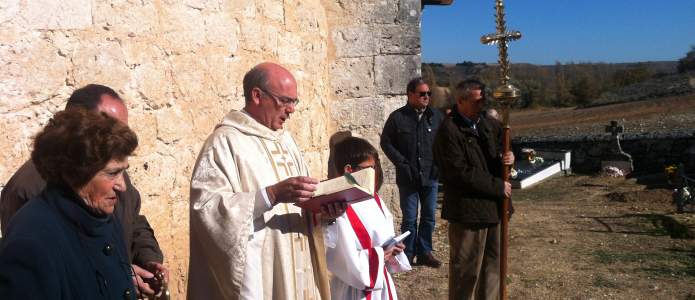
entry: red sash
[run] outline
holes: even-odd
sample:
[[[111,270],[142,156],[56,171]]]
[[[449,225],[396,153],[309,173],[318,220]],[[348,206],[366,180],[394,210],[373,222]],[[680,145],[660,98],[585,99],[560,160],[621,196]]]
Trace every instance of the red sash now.
[[[367,300],[371,300],[371,289],[373,289],[378,275],[378,263],[379,261],[377,253],[374,247],[372,247],[372,241],[370,235],[357,215],[351,206],[352,205],[348,205],[346,212],[349,221],[363,249],[368,249],[370,284],[365,291],[365,296]],[[384,279],[386,283],[388,291],[389,299],[393,299],[391,291],[390,283],[388,279],[388,274],[385,265],[384,268]],[[375,193],[375,200],[382,211],[384,213],[381,202]]]

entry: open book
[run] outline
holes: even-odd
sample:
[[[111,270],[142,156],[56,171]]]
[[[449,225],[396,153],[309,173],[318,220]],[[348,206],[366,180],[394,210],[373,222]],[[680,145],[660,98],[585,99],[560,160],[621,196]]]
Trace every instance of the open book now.
[[[319,183],[313,197],[306,201],[294,204],[298,206],[316,213],[320,211],[322,205],[342,201],[349,203],[359,202],[373,197],[375,182],[375,172],[373,168],[366,168],[356,172],[351,173],[335,178],[323,181]]]

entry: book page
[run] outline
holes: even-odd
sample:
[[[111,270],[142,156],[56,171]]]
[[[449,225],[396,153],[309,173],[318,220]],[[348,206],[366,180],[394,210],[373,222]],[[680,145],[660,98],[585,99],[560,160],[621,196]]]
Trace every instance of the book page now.
[[[349,174],[321,182],[317,185],[317,189],[314,194],[314,197],[330,194],[356,187],[373,196],[375,183],[375,172],[373,168],[367,168]]]

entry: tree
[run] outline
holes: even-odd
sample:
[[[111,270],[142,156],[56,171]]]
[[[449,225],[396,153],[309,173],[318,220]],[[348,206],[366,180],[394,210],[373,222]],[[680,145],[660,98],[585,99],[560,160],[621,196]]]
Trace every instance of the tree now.
[[[633,68],[621,70],[617,70],[613,75],[613,81],[616,87],[621,87],[641,82],[650,79],[651,75],[648,69],[644,66],[638,66]]]
[[[691,70],[695,70],[695,45],[691,46],[691,50],[687,53],[685,57],[680,59],[678,62],[678,71],[679,73],[683,73]]]
[[[562,107],[565,106],[570,106],[570,100],[571,96],[568,89],[567,77],[565,73],[565,67],[560,62],[556,62],[554,70],[554,96],[555,98],[553,102],[554,106]]]
[[[429,84],[427,85],[433,86],[431,87],[437,86],[437,81],[432,66],[428,64],[422,64],[422,66],[423,80]]]
[[[570,88],[569,93],[573,95],[575,99],[575,103],[579,106],[585,106],[590,104],[592,100],[596,98],[598,94],[598,88],[595,82],[591,78],[590,76],[585,75],[581,75],[578,79],[573,82]]]

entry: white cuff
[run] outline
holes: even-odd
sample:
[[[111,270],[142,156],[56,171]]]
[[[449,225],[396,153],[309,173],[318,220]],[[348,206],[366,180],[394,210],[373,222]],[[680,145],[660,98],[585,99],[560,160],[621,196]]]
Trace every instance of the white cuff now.
[[[256,193],[255,198],[254,211],[253,216],[254,214],[254,219],[259,217],[265,212],[273,208],[266,191],[266,188],[262,188]]]

